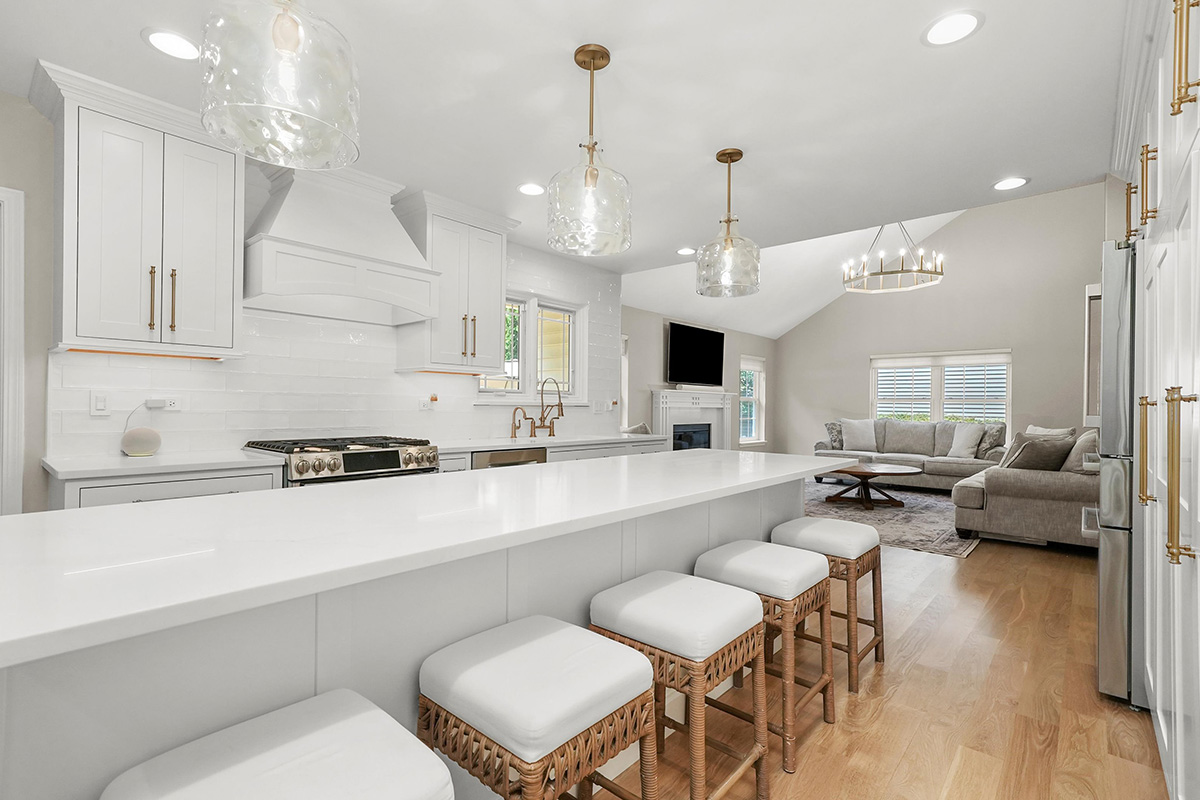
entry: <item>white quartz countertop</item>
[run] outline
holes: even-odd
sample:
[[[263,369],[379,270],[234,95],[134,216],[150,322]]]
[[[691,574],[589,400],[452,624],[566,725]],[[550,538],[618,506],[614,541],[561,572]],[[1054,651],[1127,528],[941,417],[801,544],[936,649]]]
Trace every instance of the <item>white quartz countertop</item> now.
[[[404,476],[273,491],[190,498],[0,517],[0,668],[66,652],[642,516],[783,483],[854,464],[856,460],[738,451],[691,450],[562,462],[515,469]]]
[[[70,480],[130,476],[263,467],[281,467],[284,459],[273,454],[239,450],[173,453],[144,457],[130,457],[118,452],[110,454],[66,457],[47,457],[42,460],[43,468],[58,480]]]
[[[549,437],[545,432],[541,432],[537,438],[530,438],[526,433],[514,440],[510,437],[487,439],[469,439],[432,442],[440,449],[438,454],[532,448],[581,447],[611,445],[616,444],[654,444],[668,441],[670,437],[664,434],[629,434],[566,436]]]

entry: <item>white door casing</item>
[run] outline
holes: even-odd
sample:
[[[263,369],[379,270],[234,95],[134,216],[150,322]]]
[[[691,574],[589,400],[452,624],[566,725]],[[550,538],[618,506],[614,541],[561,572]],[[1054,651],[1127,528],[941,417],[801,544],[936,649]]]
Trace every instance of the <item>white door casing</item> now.
[[[0,514],[20,513],[22,509],[24,438],[24,206],[24,193],[18,190],[0,187]]]

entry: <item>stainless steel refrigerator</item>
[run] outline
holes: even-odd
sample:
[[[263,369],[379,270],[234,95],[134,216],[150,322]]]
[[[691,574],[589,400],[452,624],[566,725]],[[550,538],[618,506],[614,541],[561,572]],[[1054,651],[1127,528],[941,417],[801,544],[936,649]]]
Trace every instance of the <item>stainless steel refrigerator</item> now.
[[[1145,591],[1143,575],[1140,516],[1134,513],[1136,495],[1133,483],[1135,443],[1135,375],[1136,247],[1123,242],[1105,242],[1103,249],[1101,296],[1100,413],[1100,501],[1096,516],[1098,531],[1098,641],[1097,664],[1099,691],[1144,708],[1147,704],[1144,675],[1144,613]]]

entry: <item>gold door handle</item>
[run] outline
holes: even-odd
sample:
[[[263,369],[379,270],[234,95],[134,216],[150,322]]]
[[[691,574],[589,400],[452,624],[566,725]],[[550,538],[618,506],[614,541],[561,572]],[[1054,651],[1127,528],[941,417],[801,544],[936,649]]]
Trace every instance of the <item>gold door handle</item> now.
[[[1152,148],[1147,144],[1141,147],[1141,172],[1140,195],[1141,205],[1140,224],[1144,226],[1151,219],[1156,219],[1158,208],[1149,209],[1149,162],[1158,160],[1158,148]]]
[[[467,327],[468,317],[465,313],[462,318],[463,328],[463,345],[462,356],[467,357]]]
[[[1143,506],[1152,501],[1157,501],[1156,497],[1148,493],[1148,407],[1157,406],[1157,402],[1149,400],[1148,396],[1141,396],[1138,401],[1140,413],[1140,459],[1139,482],[1139,501]]]
[[[171,285],[171,311],[170,324],[169,328],[171,332],[176,332],[176,311],[177,277],[177,270],[173,268],[170,273]]]
[[[1181,113],[1184,104],[1196,101],[1197,96],[1190,91],[1200,85],[1200,81],[1190,81],[1188,74],[1189,69],[1190,27],[1190,9],[1200,5],[1200,0],[1174,0],[1174,61],[1173,68],[1174,96],[1171,102],[1171,115],[1175,116]]]
[[[1180,489],[1180,403],[1185,402],[1196,402],[1197,395],[1181,395],[1182,387],[1167,387],[1165,400],[1167,411],[1167,484],[1168,488],[1167,529],[1167,542],[1166,547],[1169,563],[1177,565],[1181,563],[1181,556],[1196,557],[1192,547],[1180,544],[1179,515]]]
[[[1132,196],[1138,193],[1138,187],[1130,183],[1126,183],[1126,216],[1127,222],[1126,241],[1132,240],[1138,233],[1138,228],[1133,225]]]
[[[477,343],[477,316],[471,316],[472,336],[471,358],[476,357]]]
[[[150,279],[150,313],[149,330],[155,330],[155,320],[156,310],[155,306],[156,284],[156,267],[152,265],[149,271]]]

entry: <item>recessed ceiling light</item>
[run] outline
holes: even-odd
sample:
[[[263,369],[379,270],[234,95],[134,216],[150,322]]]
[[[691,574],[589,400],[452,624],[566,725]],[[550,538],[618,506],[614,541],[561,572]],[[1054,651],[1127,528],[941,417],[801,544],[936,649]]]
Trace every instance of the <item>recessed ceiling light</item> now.
[[[521,193],[530,196],[537,196],[542,195],[545,191],[545,187],[539,184],[531,183],[526,183],[519,186],[518,189]]]
[[[688,256],[693,255],[697,252],[694,248],[688,247],[684,247],[677,250],[677,254],[684,256]]]
[[[983,22],[983,15],[975,11],[958,11],[946,15],[934,21],[925,31],[922,38],[927,44],[937,46],[949,44],[959,41],[976,32]]]
[[[175,32],[156,28],[145,28],[141,33],[143,40],[162,53],[183,60],[196,60],[199,55],[199,49],[194,43],[185,37]]]
[[[1009,177],[1001,180],[994,184],[994,189],[1001,191],[1007,191],[1021,187],[1028,183],[1028,179],[1021,177]]]

